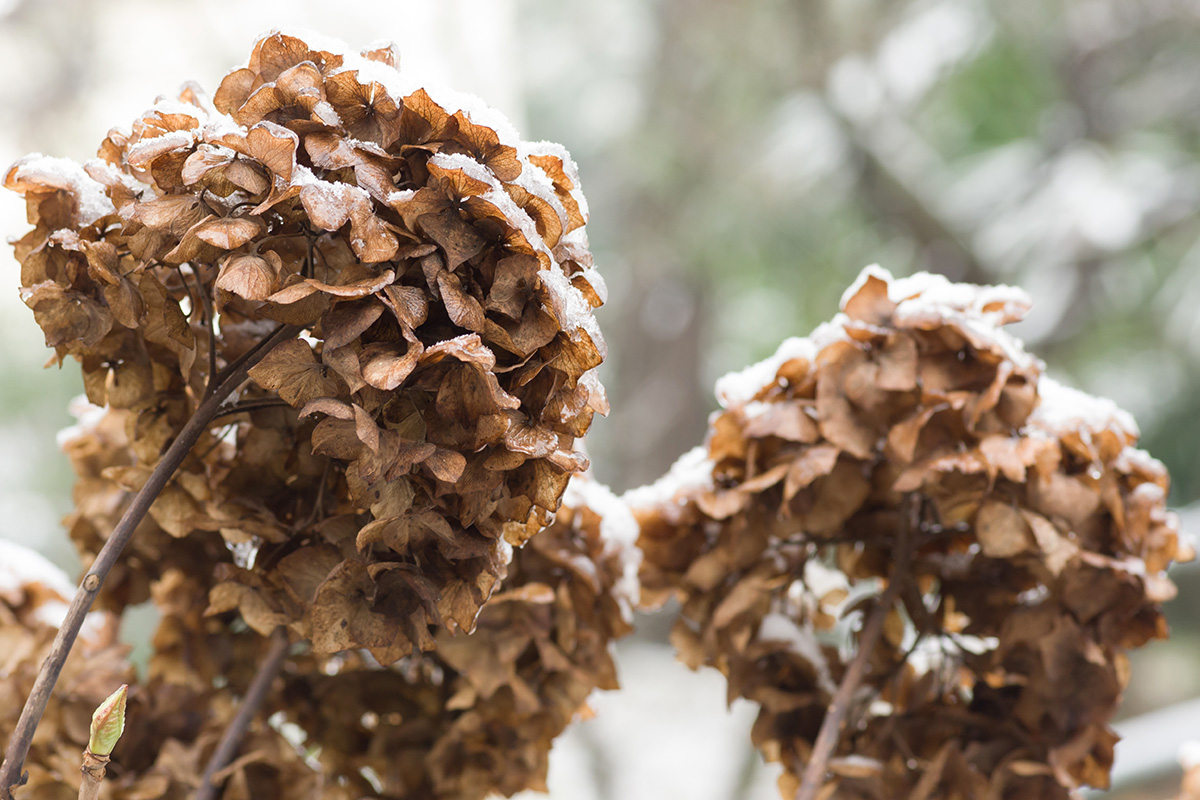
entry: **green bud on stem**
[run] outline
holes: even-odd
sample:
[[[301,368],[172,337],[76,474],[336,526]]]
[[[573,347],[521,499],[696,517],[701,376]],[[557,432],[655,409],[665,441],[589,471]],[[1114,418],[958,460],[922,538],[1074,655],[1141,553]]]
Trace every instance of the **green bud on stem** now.
[[[127,685],[123,685],[99,706],[93,714],[87,751],[99,756],[109,756],[124,730],[127,692]]]

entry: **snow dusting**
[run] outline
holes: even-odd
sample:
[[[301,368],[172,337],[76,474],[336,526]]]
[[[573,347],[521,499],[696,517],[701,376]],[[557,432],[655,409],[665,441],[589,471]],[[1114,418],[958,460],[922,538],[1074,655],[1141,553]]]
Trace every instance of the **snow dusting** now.
[[[176,130],[165,132],[158,136],[150,138],[144,138],[129,146],[126,151],[126,158],[130,165],[139,168],[147,167],[153,159],[162,154],[174,150],[192,146],[196,141],[195,132],[190,130]],[[199,113],[192,116],[203,116]]]
[[[451,115],[461,110],[470,121],[494,129],[502,143],[514,146],[520,141],[519,134],[508,118],[475,95],[450,89],[424,76],[417,76],[406,70],[399,70],[384,63],[366,58],[338,39],[301,28],[288,26],[271,30],[259,39],[278,34],[300,38],[313,50],[339,54],[343,56],[343,64],[328,74],[332,75],[347,72],[356,72],[359,81],[379,83],[397,101],[423,88],[431,99]],[[387,45],[375,42],[367,50],[374,50]]]
[[[78,591],[64,572],[35,550],[5,539],[0,539],[0,601],[15,607],[30,602],[37,604],[32,610],[33,620],[54,628],[61,626],[70,608],[70,600]],[[102,634],[104,628],[105,612],[93,611],[85,616],[80,633],[82,641],[87,642]],[[40,591],[29,591],[35,587],[41,587]]]
[[[999,639],[995,637],[982,637],[971,635],[935,636],[922,638],[914,647],[908,661],[918,675],[938,672],[955,665],[963,652],[980,655],[993,651],[999,646]]]
[[[12,176],[18,181],[26,181],[67,191],[75,198],[82,225],[88,225],[105,216],[114,213],[115,209],[105,192],[103,185],[91,178],[84,170],[83,166],[67,158],[51,157],[36,152],[18,160],[11,169],[16,173]]]
[[[888,284],[888,299],[896,304],[891,319],[899,327],[932,328],[951,323],[965,333],[975,347],[991,347],[1001,352],[1022,370],[1031,369],[1040,362],[1026,352],[1021,341],[1002,329],[1002,325],[1022,319],[1033,305],[1028,293],[1019,288],[1002,285],[985,286],[953,282],[941,275],[923,272],[904,278],[896,279],[886,270],[874,264],[865,268],[842,296],[841,305],[842,309],[872,277]]]
[[[810,559],[805,562],[803,584],[817,599],[823,598],[833,592],[842,591],[848,594],[851,588],[846,575],[842,572],[828,567],[816,559]]]
[[[416,191],[412,189],[396,190],[388,195],[387,200],[388,204],[393,206],[405,203],[411,200],[415,196]]]
[[[584,476],[575,476],[569,482],[563,497],[563,506],[575,508],[586,506],[601,517],[600,532],[608,550],[619,549],[622,561],[622,573],[613,590],[627,622],[632,619],[632,610],[640,600],[640,584],[638,580],[638,572],[642,559],[642,553],[635,545],[640,532],[640,528],[628,505],[606,486]]]
[[[496,550],[498,558],[503,564],[507,565],[511,564],[514,550],[511,544],[501,536],[496,543]]]
[[[244,137],[248,131],[247,127],[236,122],[227,114],[212,114],[206,120],[202,120],[202,139],[210,144],[219,145],[220,140],[227,136],[232,135],[238,137]]]
[[[459,170],[472,179],[485,183],[493,190],[503,190],[503,186],[489,169],[470,156],[462,153],[447,153],[439,152],[430,156],[428,164],[448,170]]]
[[[1123,472],[1135,472],[1140,471],[1152,474],[1158,474],[1166,471],[1165,465],[1159,460],[1150,455],[1147,451],[1131,446],[1126,446],[1118,455],[1114,463],[1115,468]],[[1139,488],[1153,486],[1153,484],[1143,484]]]
[[[779,369],[787,362],[796,359],[806,359],[811,362],[815,361],[819,352],[833,342],[846,339],[845,326],[850,322],[844,314],[837,314],[831,321],[821,324],[806,338],[791,337],[783,341],[773,355],[764,360],[737,371],[730,372],[717,380],[715,389],[718,401],[723,408],[740,407],[752,402],[763,389],[775,383]]]
[[[1135,439],[1141,434],[1133,417],[1107,398],[1093,396],[1062,384],[1051,378],[1044,376],[1038,382],[1039,403],[1029,418],[1028,423],[1056,435],[1078,430],[1097,432],[1111,430],[1124,437]]]
[[[522,171],[513,182],[550,206],[565,226],[568,217],[566,209],[556,192],[552,181],[546,172],[539,166],[533,163],[522,160]]]
[[[370,203],[370,195],[366,190],[358,186],[338,181],[330,181],[319,178],[307,167],[298,164],[293,169],[291,184],[302,187],[301,197],[307,211],[315,205],[320,207],[321,218],[325,220],[333,218],[348,219],[355,207],[361,207]]]
[[[184,115],[196,119],[198,124],[204,122],[204,117],[208,115],[208,109],[199,107],[190,103],[170,97],[159,97],[151,108],[142,114],[138,121],[153,121],[153,115],[165,116],[170,115]],[[204,96],[199,91],[197,95]]]
[[[63,449],[70,443],[92,432],[100,423],[108,412],[108,408],[94,405],[87,399],[86,395],[81,394],[73,398],[68,405],[68,412],[76,419],[76,423],[58,431],[56,435],[56,441],[59,448]]]
[[[545,141],[537,142],[522,142],[518,148],[518,153],[523,162],[529,156],[549,156],[557,158],[561,161],[564,173],[573,185],[570,192],[578,205],[581,213],[586,219],[589,215],[586,197],[580,189],[580,181],[577,165],[565,147],[561,144]]]
[[[23,601],[24,587],[33,584],[40,584],[60,595],[64,599],[74,595],[76,587],[72,585],[66,574],[38,552],[6,539],[0,539],[0,598],[15,605]]]
[[[789,651],[798,655],[815,668],[821,690],[832,695],[837,693],[837,687],[832,679],[827,661],[810,623],[802,627],[790,617],[780,612],[771,612],[764,617],[760,625],[757,638],[762,641],[779,641],[787,644]]]
[[[591,307],[579,289],[572,284],[566,274],[558,269],[539,270],[538,275],[549,294],[554,313],[564,331],[584,330],[598,347],[602,346],[603,338]]]
[[[664,511],[674,505],[683,506],[689,494],[712,487],[712,471],[715,465],[708,457],[706,447],[697,446],[683,454],[672,466],[668,472],[653,483],[626,492],[622,497],[630,509],[653,509],[661,507]]]

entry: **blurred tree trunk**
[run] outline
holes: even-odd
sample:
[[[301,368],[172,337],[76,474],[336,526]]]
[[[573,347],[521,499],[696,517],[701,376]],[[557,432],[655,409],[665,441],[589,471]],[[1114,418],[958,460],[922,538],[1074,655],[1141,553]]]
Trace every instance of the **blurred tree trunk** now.
[[[627,158],[622,162],[630,170],[652,166],[654,170],[624,175],[629,191],[615,211],[612,229],[619,231],[630,278],[625,305],[610,317],[605,329],[611,351],[618,354],[610,399],[613,408],[597,463],[601,478],[619,490],[642,485],[662,475],[678,456],[703,440],[712,389],[701,385],[706,331],[704,325],[712,282],[700,280],[676,234],[685,234],[689,221],[680,217],[685,207],[678,201],[696,191],[704,173],[711,168],[693,125],[706,116],[708,103],[692,79],[695,59],[704,57],[689,46],[689,28],[697,21],[692,0],[662,0],[656,17],[658,49],[647,80],[644,116],[627,141],[616,146],[664,156],[662,163],[652,164],[641,158]]]

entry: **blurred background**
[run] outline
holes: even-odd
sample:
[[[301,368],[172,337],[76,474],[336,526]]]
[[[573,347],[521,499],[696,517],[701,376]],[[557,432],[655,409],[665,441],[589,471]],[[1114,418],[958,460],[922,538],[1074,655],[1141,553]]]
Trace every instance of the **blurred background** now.
[[[653,479],[703,436],[715,377],[770,354],[783,337],[804,334],[837,311],[838,297],[864,265],[876,262],[898,275],[926,269],[969,282],[1018,284],[1034,295],[1034,311],[1016,331],[1058,379],[1112,399],[1137,416],[1146,449],[1168,464],[1174,480],[1171,501],[1192,530],[1200,529],[1200,2],[1193,0],[611,0],[567,4],[557,0],[389,0],[377,2],[297,0],[0,0],[0,167],[33,150],[85,161],[112,126],[126,126],[160,94],[173,94],[186,79],[214,91],[225,71],[244,62],[256,35],[279,26],[309,28],[361,47],[383,38],[398,42],[404,70],[478,95],[509,115],[525,138],[561,141],[576,157],[590,204],[592,249],[611,291],[599,315],[611,352],[602,374],[614,412],[588,438],[596,473],[619,492]],[[747,745],[754,709],[741,702],[726,710],[723,680],[714,672],[691,673],[671,659],[660,614],[620,648],[624,691],[595,699],[596,718],[573,727],[552,756],[551,796],[560,800],[773,798],[775,773]],[[0,337],[0,513],[5,537],[39,548],[73,575],[78,565],[58,521],[69,507],[70,473],[53,437],[72,421],[65,409],[82,384],[74,368],[45,372],[41,334],[17,296],[18,271],[7,248],[0,256]],[[1200,569],[1176,568],[1180,595],[1169,607],[1173,638],[1135,655],[1112,798],[1168,798],[1178,788],[1177,748],[1200,732]],[[25,233],[23,202],[0,195],[0,232],[15,237]],[[145,641],[135,622],[129,639]]]

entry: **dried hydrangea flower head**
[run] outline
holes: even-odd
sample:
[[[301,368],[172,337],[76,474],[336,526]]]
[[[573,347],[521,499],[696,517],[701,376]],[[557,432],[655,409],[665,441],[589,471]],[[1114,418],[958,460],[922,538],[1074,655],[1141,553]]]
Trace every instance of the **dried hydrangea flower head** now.
[[[379,667],[361,654],[339,654],[285,675],[287,686],[277,708],[309,734],[303,745],[315,751],[326,777],[366,796],[386,798],[450,798],[476,800],[498,793],[508,796],[524,789],[544,790],[551,744],[573,718],[586,711],[585,701],[595,689],[617,689],[611,644],[630,631],[631,609],[637,601],[637,525],[627,507],[605,488],[584,476],[573,477],[555,522],[515,554],[506,582],[482,611],[474,634],[454,637],[441,633],[436,653],[414,655],[391,667]]]
[[[206,659],[185,661],[167,656],[171,668],[165,670],[161,651],[151,659],[149,680],[129,687],[129,723],[114,750],[120,769],[113,769],[104,789],[113,800],[191,796],[200,768],[238,709],[238,698],[250,676],[223,672],[229,684],[215,690]],[[66,662],[60,682],[63,690],[53,695],[25,763],[29,780],[14,792],[18,799],[76,797],[81,779],[80,754],[88,742],[93,715],[112,687],[132,682],[137,671],[127,658],[130,647],[118,641],[118,622],[110,612],[90,612],[80,637]],[[0,640],[5,666],[0,676],[0,748],[8,743],[24,700],[49,650],[75,590],[67,576],[35,552],[0,538]],[[296,797],[351,800],[351,796],[325,784],[290,743],[273,728],[263,724],[251,732],[245,748],[255,756],[232,767],[226,797]],[[186,619],[199,617],[204,607],[196,604],[196,582],[173,568],[156,586],[156,602],[163,616],[154,643],[170,651],[174,632],[197,627]],[[261,642],[247,642],[256,656],[261,655]],[[226,636],[214,641],[228,645]]]
[[[256,630],[284,623],[324,652],[366,646],[385,662],[434,643],[431,628],[471,629],[478,610],[502,577],[512,551],[549,521],[571,474],[587,466],[573,445],[607,403],[594,374],[606,351],[591,311],[605,300],[605,286],[593,267],[585,230],[587,209],[574,164],[562,146],[521,141],[501,116],[470,97],[426,91],[397,70],[390,47],[359,53],[274,32],[257,41],[246,66],[226,76],[211,101],[195,86],[157,103],[128,129],[109,132],[96,159],[82,166],[43,156],[28,156],[8,169],[4,185],[25,195],[34,230],[16,243],[24,296],[59,360],[71,355],[81,362],[89,401],[124,415],[125,435],[110,428],[87,440],[86,483],[74,526],[87,556],[93,553],[103,494],[138,487],[197,405],[214,373],[234,365],[281,323],[300,327],[302,334],[271,351],[229,401],[231,430],[204,440],[154,508],[152,531],[135,539],[124,562],[139,565],[104,587],[110,607],[141,600],[162,570],[189,560],[192,572],[218,572],[212,613],[238,608]]]
[[[1066,798],[1077,786],[1106,786],[1116,737],[1108,726],[1128,676],[1126,651],[1167,634],[1160,604],[1175,592],[1164,569],[1180,556],[1176,519],[1164,509],[1168,482],[1164,466],[1136,448],[1137,428],[1115,405],[1057,385],[1001,326],[1022,318],[1029,300],[1019,289],[960,285],[926,274],[898,280],[869,267],[843,297],[842,312],[807,338],[786,341],[774,357],[717,383],[724,410],[711,421],[707,446],[686,455],[662,481],[626,496],[642,526],[644,596],[650,605],[678,593],[683,611],[672,638],[688,665],[715,665],[728,676],[731,696],[746,696],[762,706],[752,737],[768,758],[783,763],[782,796],[793,797],[827,710],[857,648],[856,619],[879,605],[881,584],[899,599],[887,615],[848,723],[840,734],[823,790],[851,797],[928,796]]]

